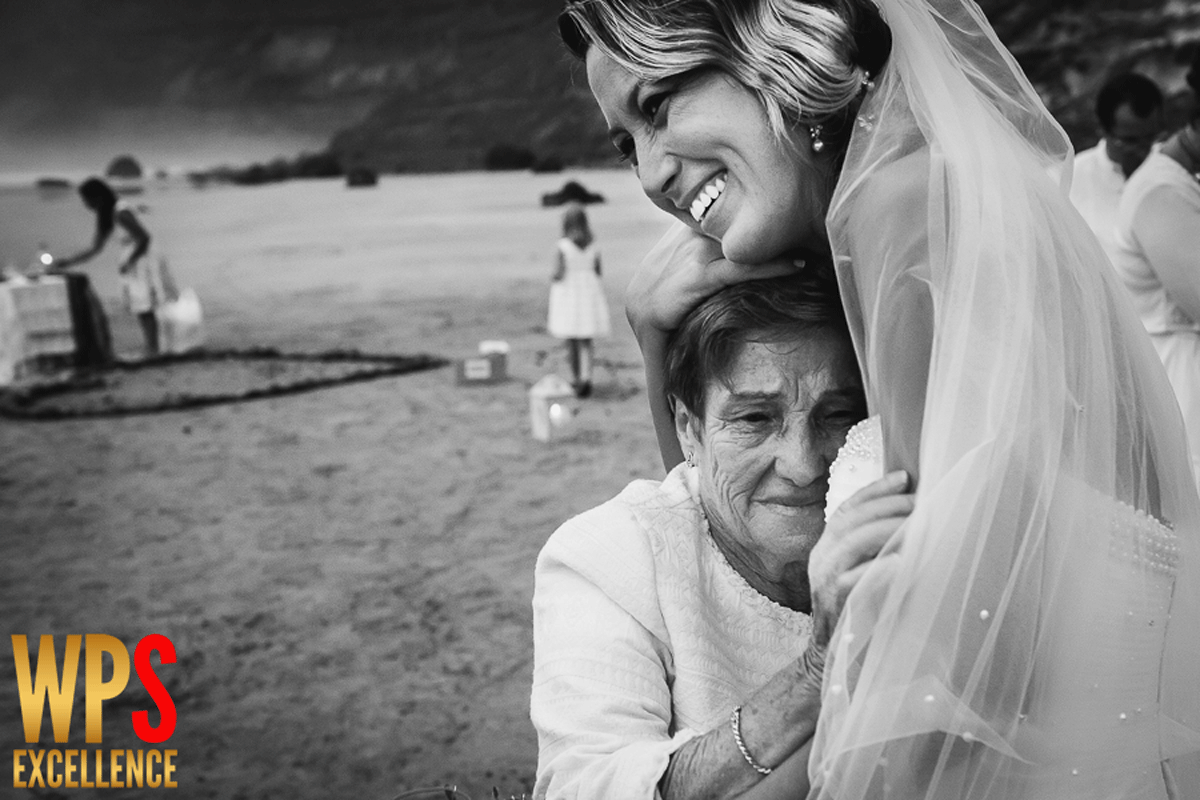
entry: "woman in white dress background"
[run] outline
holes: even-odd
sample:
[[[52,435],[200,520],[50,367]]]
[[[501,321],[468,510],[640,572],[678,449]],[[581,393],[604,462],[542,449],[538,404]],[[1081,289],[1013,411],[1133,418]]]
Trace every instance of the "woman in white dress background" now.
[[[1157,800],[1197,796],[1195,765],[1200,749],[1200,508],[1172,389],[1095,236],[1068,204],[1071,144],[971,0],[839,0],[835,2],[684,0],[571,0],[560,25],[565,41],[584,61],[615,146],[632,161],[647,196],[680,223],[646,259],[629,292],[630,316],[646,359],[649,390],[667,463],[681,461],[661,391],[663,341],[690,307],[729,282],[784,272],[813,251],[832,252],[872,412],[881,419],[883,459],[916,479],[916,510],[850,594],[830,649],[820,720],[807,770],[815,798]],[[813,567],[826,559],[819,541],[808,566],[814,594],[834,590]]]
[[[54,261],[59,269],[88,261],[103,251],[112,235],[119,231],[122,240],[123,252],[118,266],[125,306],[137,319],[143,337],[145,354],[151,357],[160,354],[159,323],[155,311],[174,294],[173,286],[167,285],[160,263],[150,254],[151,236],[129,204],[119,198],[111,186],[97,178],[90,178],[81,184],[78,191],[85,206],[96,215],[96,228],[91,246],[82,251]]]
[[[1200,48],[1196,51],[1187,78],[1195,97],[1192,120],[1152,154],[1131,177],[1124,188],[1117,216],[1115,265],[1134,301],[1135,307],[1165,367],[1177,397],[1186,424],[1194,469],[1200,480]]]
[[[601,281],[601,260],[585,210],[579,203],[572,203],[563,214],[562,225],[563,234],[557,243],[555,268],[551,281],[547,327],[550,334],[566,341],[573,386],[578,396],[587,398],[591,393],[595,338],[606,337],[612,332],[609,310]]]

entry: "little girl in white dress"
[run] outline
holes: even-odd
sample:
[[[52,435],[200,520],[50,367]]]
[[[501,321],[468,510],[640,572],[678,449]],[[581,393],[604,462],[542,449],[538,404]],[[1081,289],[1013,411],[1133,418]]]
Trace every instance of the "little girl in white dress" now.
[[[601,266],[600,259],[585,211],[580,204],[572,204],[563,214],[563,236],[557,243],[556,266],[551,285],[547,328],[550,334],[566,341],[572,373],[572,383],[578,396],[585,397],[591,394],[592,383],[593,338],[610,336],[611,326],[608,306],[600,280]]]

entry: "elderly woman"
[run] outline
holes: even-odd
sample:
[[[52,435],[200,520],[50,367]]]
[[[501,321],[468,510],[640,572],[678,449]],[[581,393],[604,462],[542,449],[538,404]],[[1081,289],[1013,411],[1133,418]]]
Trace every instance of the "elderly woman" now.
[[[666,386],[673,401],[676,431],[687,460],[661,481],[635,481],[613,499],[567,522],[550,539],[538,559],[534,600],[535,665],[531,712],[540,748],[535,798],[673,798],[738,796],[787,760],[801,766],[789,776],[789,789],[797,792],[818,712],[825,647],[840,608],[815,608],[809,581],[839,581],[848,593],[860,565],[872,558],[912,509],[904,472],[888,475],[849,498],[824,531],[829,555],[819,572],[809,557],[822,534],[830,468],[851,427],[865,416],[865,400],[851,342],[834,284],[814,268],[802,277],[739,284],[712,297],[692,312],[674,333],[667,348]]]

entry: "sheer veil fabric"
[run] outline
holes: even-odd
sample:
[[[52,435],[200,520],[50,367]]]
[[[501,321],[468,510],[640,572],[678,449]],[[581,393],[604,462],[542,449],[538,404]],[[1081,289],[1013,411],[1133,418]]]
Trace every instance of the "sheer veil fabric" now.
[[[891,58],[865,98],[827,221],[872,411],[882,416],[886,464],[917,476],[917,508],[893,544],[850,597],[828,659],[823,710],[810,763],[811,799],[1158,800],[1200,796],[1200,503],[1189,471],[1183,423],[1161,365],[1091,232],[1067,201],[1071,146],[972,0],[877,0],[895,39]]]

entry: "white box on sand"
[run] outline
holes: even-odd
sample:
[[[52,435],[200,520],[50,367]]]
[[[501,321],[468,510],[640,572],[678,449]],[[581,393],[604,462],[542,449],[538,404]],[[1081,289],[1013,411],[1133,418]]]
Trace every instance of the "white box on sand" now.
[[[481,355],[498,354],[502,354],[507,355],[510,351],[510,347],[508,342],[501,340],[484,340],[479,343],[479,352]]]
[[[507,379],[507,355],[500,353],[491,354],[456,360],[456,380],[459,385],[486,384],[493,384],[502,382]]]
[[[510,349],[507,341],[497,340],[484,340],[479,343],[479,357],[461,359],[456,362],[456,380],[459,385],[468,384],[494,384],[507,380],[507,357]]]
[[[572,427],[572,423],[579,410],[579,404],[573,388],[565,379],[555,374],[549,374],[542,378],[529,389],[529,398],[531,431],[534,438],[540,441],[549,441],[561,437]]]

